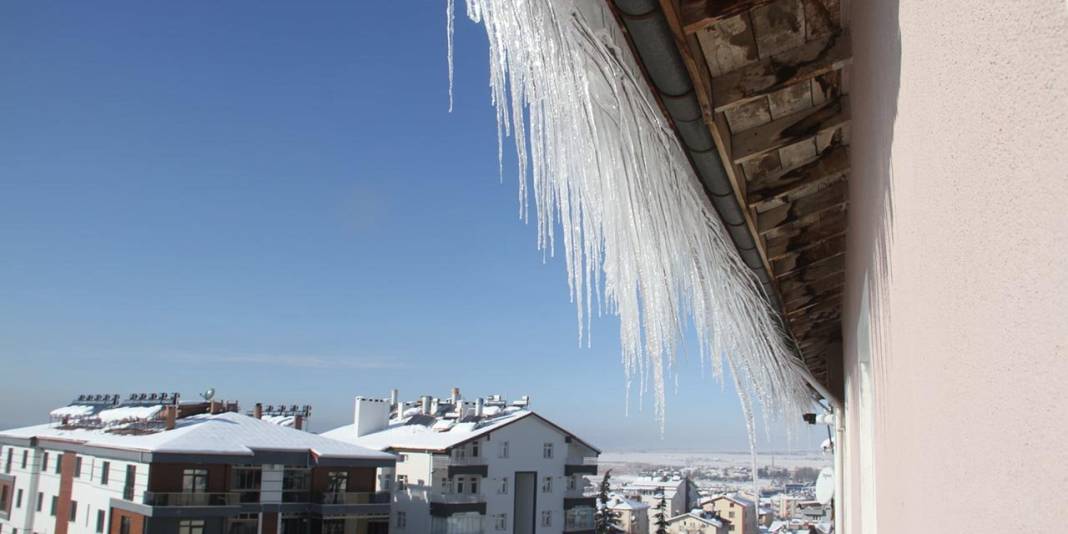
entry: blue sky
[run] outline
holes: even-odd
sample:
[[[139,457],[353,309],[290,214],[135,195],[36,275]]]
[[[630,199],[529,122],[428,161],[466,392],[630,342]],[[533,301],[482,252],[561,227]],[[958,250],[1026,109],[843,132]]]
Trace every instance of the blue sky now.
[[[355,394],[383,395],[396,386],[406,398],[425,393],[445,395],[453,384],[470,396],[479,394],[532,395],[535,408],[606,449],[669,448],[739,450],[745,447],[744,426],[733,389],[704,376],[694,356],[682,361],[678,392],[669,397],[667,431],[662,441],[649,403],[625,417],[623,375],[614,320],[595,320],[592,348],[580,348],[562,260],[541,261],[533,225],[519,221],[514,162],[506,159],[503,184],[498,177],[495,125],[488,94],[486,42],[481,28],[457,14],[455,110],[448,114],[444,3],[338,2],[194,2],[11,2],[0,10],[0,287],[0,427],[33,423],[80,392],[181,391],[188,397],[212,385],[227,399],[311,404],[318,431],[349,420]],[[794,447],[810,447],[826,436],[804,428]],[[778,431],[765,448],[787,448]]]

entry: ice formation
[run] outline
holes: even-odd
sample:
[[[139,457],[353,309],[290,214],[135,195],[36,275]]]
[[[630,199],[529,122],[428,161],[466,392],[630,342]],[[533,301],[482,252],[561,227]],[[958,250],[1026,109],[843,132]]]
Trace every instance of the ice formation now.
[[[622,362],[629,380],[637,377],[641,393],[651,377],[657,418],[663,431],[665,412],[665,373],[671,373],[682,337],[690,325],[696,330],[701,358],[710,360],[714,374],[721,379],[723,358],[733,373],[747,420],[751,448],[756,445],[749,390],[762,404],[765,415],[794,415],[810,402],[791,344],[752,273],[742,261],[637,68],[614,19],[601,2],[574,0],[466,0],[467,17],[485,27],[489,40],[490,86],[498,122],[498,138],[512,134],[518,156],[521,216],[527,218],[528,190],[533,192],[540,248],[553,252],[558,240],[562,242],[571,296],[577,307],[580,342],[595,305],[597,313],[615,313],[621,321]],[[453,37],[449,35],[450,78]],[[454,15],[453,0],[449,0],[448,16]]]

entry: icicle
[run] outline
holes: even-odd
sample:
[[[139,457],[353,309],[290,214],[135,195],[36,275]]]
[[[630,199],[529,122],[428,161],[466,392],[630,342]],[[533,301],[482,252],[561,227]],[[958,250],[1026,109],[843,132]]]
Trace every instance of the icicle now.
[[[448,88],[449,102],[448,111],[451,113],[453,109],[454,72],[454,38],[455,0],[447,0],[447,45],[448,67]]]
[[[588,338],[593,297],[597,299],[599,312],[619,316],[621,353],[628,389],[636,375],[640,399],[650,385],[654,391],[655,411],[662,432],[665,418],[665,371],[675,374],[674,359],[689,324],[698,335],[699,356],[711,363],[712,374],[722,381],[722,359],[728,361],[746,412],[752,451],[756,450],[749,393],[764,406],[763,414],[796,416],[809,401],[806,386],[794,367],[799,364],[756,278],[741,259],[635,63],[615,20],[603,3],[574,0],[466,0],[468,18],[483,25],[489,41],[490,90],[497,117],[500,165],[503,137],[513,134],[518,163],[520,216],[528,217],[528,190],[532,195],[540,250],[552,256],[558,240],[562,244],[571,300],[576,305],[579,339]]]

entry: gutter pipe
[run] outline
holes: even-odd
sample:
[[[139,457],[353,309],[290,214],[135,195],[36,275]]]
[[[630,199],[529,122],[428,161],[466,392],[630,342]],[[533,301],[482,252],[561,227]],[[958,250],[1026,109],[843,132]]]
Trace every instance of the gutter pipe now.
[[[682,146],[741,257],[761,285],[768,299],[777,311],[781,305],[754,238],[747,225],[743,209],[734,193],[733,185],[725,172],[726,165],[721,158],[706,124],[688,71],[676,47],[675,36],[657,0],[605,0],[610,2],[629,35],[630,44],[645,71],[647,79],[673,121]],[[834,532],[840,534],[844,532],[843,502],[844,490],[843,474],[844,410],[842,403],[833,395],[802,365],[797,365],[797,370],[808,384],[831,405],[835,429],[834,455],[835,471]]]

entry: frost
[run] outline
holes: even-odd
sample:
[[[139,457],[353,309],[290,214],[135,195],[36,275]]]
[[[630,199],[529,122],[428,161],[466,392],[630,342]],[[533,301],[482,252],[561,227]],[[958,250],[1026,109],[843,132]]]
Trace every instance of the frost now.
[[[596,312],[619,315],[623,365],[629,386],[636,377],[642,394],[652,379],[657,419],[663,431],[665,416],[665,370],[672,375],[679,345],[689,324],[696,330],[701,360],[708,359],[714,375],[722,381],[722,359],[726,359],[737,385],[750,436],[750,448],[756,448],[749,391],[762,404],[766,415],[795,415],[810,402],[790,344],[751,271],[743,263],[633,61],[614,19],[601,2],[570,0],[466,0],[467,17],[485,27],[489,41],[490,88],[497,115],[499,140],[513,135],[519,166],[520,215],[526,219],[531,191],[537,220],[538,246],[551,254],[562,244],[571,297],[577,308],[579,340],[585,336],[596,303]],[[449,0],[448,15],[455,9]]]

